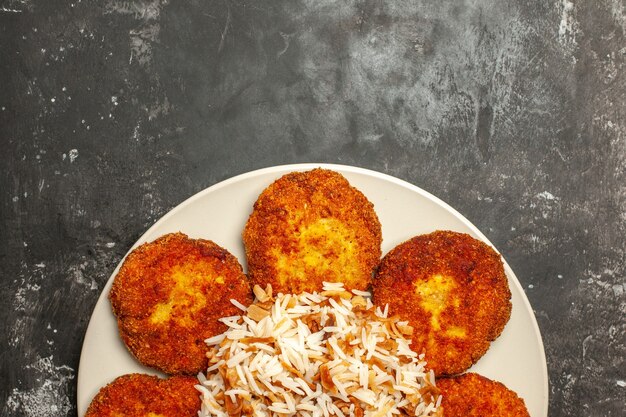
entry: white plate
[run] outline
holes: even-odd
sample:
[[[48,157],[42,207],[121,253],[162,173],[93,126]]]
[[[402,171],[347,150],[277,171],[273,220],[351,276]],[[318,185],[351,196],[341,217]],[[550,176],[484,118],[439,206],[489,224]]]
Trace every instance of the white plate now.
[[[324,164],[301,164],[267,168],[240,175],[215,185],[193,196],[169,212],[148,230],[134,246],[153,240],[166,233],[181,231],[192,237],[210,239],[229,250],[244,264],[245,258],[241,235],[244,225],[260,192],[274,180],[288,172],[322,167],[340,172],[372,202],[382,225],[383,239],[383,254],[398,244],[415,235],[442,229],[464,232],[489,243],[485,236],[465,218],[441,200],[413,185],[385,174],[354,167]],[[518,393],[523,398],[532,417],[546,417],[548,406],[548,376],[542,341],[532,309],[518,281],[510,267],[505,262],[505,267],[511,289],[513,306],[511,318],[501,335],[491,346],[487,353],[471,370],[501,382]],[[94,309],[85,337],[79,365],[77,395],[78,415],[83,417],[91,400],[98,390],[118,376],[134,372],[157,374],[154,370],[142,366],[129,354],[119,337],[116,323],[107,297],[118,265],[104,289]]]

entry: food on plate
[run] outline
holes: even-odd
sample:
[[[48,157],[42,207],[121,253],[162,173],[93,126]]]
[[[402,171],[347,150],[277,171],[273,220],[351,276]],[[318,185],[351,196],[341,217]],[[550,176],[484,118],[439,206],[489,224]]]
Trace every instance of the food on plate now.
[[[225,249],[208,240],[191,238],[181,233],[166,234],[152,242],[139,246],[128,255],[115,278],[109,295],[114,314],[117,318],[120,335],[130,352],[143,364],[160,370],[168,374],[195,374],[207,367],[205,339],[223,332],[227,327],[217,319],[236,313],[237,309],[229,300],[233,299],[245,305],[252,301],[251,289],[236,258]]]
[[[381,256],[381,226],[372,204],[339,173],[324,169],[316,169],[306,172],[295,172],[284,175],[266,188],[260,195],[248,220],[243,233],[248,266],[248,275],[252,283],[263,287],[270,283],[276,292],[293,293],[321,290],[323,281],[343,282],[347,288],[365,290],[370,285],[372,273]]]
[[[372,204],[338,172],[322,169],[286,174],[267,187],[259,196],[242,234],[250,273],[247,279],[236,257],[209,240],[192,239],[181,233],[168,234],[133,250],[122,264],[109,295],[123,342],[140,362],[171,375],[194,374],[198,377],[175,376],[165,380],[141,374],[124,375],[100,390],[89,407],[86,417],[113,416],[257,416],[272,417],[291,415],[302,417],[412,415],[424,417],[528,416],[523,400],[503,385],[476,374],[448,377],[465,371],[482,356],[503,329],[511,314],[511,294],[500,256],[490,246],[463,233],[444,231],[414,237],[391,250],[381,261],[381,226]],[[251,282],[256,299],[252,305]],[[373,299],[366,290],[372,285]],[[379,267],[372,283],[372,272]]]
[[[428,365],[437,376],[458,374],[466,370],[486,352],[491,343],[502,331],[510,316],[511,308],[511,294],[500,256],[488,245],[466,234],[448,231],[437,231],[430,234],[417,236],[395,247],[382,260],[373,283],[373,300],[376,305],[389,304],[390,313],[405,318],[414,329],[411,348],[418,352],[426,352]]]
[[[119,377],[101,389],[92,401],[84,417],[143,417],[147,416],[154,417],[162,416],[195,417],[200,407],[200,401],[197,391],[194,387],[198,382],[197,378],[186,376],[176,376],[165,379],[142,374],[130,374]]]
[[[454,377],[437,379],[437,386],[442,394],[442,401],[443,417],[529,417],[524,401],[514,392],[501,383],[489,379],[475,373],[468,373]]]
[[[414,329],[396,317],[387,317],[387,310],[373,306],[368,293],[356,290],[347,291],[341,283],[323,283],[323,291],[296,295],[272,295],[272,287],[254,287],[256,301],[241,315],[221,319],[229,328],[224,334],[207,339],[207,344],[212,347],[208,355],[210,359],[206,374],[198,374],[200,383],[197,387],[202,394],[200,417],[235,415],[323,417],[406,415],[426,417],[439,416],[440,395],[434,384],[434,374],[425,369],[424,356],[411,351],[407,338]]]

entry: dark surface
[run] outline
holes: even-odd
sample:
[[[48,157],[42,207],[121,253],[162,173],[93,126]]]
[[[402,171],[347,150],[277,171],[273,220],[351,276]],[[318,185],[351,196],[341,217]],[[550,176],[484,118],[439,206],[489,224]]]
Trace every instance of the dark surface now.
[[[304,161],[343,163],[373,169],[408,180],[445,200],[476,224],[505,256],[519,278],[534,309],[544,340],[550,376],[550,416],[622,416],[626,407],[625,325],[626,145],[625,15],[623,1],[467,1],[463,2],[301,1],[94,1],[0,0],[0,263],[0,416],[75,416],[76,376],[82,340],[92,308],[112,270],[135,240],[162,215],[189,196],[221,180],[261,167]]]

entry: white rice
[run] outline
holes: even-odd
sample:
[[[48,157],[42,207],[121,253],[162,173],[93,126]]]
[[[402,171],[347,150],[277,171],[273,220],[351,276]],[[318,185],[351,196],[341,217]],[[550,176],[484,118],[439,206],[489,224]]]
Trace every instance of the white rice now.
[[[371,297],[371,293],[370,292],[353,289],[353,290],[350,291],[355,295],[358,295],[366,297]]]
[[[296,416],[301,417],[344,417],[351,416],[376,417],[406,415],[433,417],[441,415],[440,402],[432,373],[426,371],[424,358],[409,349],[410,340],[405,338],[411,330],[405,323],[388,316],[388,308],[381,309],[373,306],[368,292],[354,290],[348,293],[341,283],[324,283],[323,293],[304,293],[298,296],[279,294],[274,298],[270,287],[263,289],[255,287],[255,309],[230,300],[246,314],[220,319],[229,327],[225,333],[207,339],[209,365],[205,374],[198,375],[202,404],[199,417],[226,417],[230,415],[274,417]]]
[[[247,311],[247,307],[246,307],[241,303],[238,301],[234,299],[230,299],[230,302],[238,308],[245,312]]]

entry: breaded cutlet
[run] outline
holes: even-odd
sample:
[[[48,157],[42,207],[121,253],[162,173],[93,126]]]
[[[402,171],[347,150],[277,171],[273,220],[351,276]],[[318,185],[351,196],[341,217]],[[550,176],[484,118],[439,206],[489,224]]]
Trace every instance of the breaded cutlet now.
[[[275,292],[298,293],[305,291],[321,291],[323,282],[343,282],[346,288],[364,290],[370,285],[372,273],[380,258],[382,237],[381,226],[371,202],[339,173],[324,169],[315,169],[310,171],[289,173],[276,180],[260,194],[244,229],[243,238],[248,264],[248,276],[252,283],[264,287],[270,283]]]
[[[199,393],[193,386],[200,382],[195,378],[188,376],[176,376],[165,379],[142,374],[129,374],[117,378],[112,382],[101,389],[93,399],[84,417],[174,417],[196,417],[201,405]]]
[[[466,370],[486,352],[491,343],[502,331],[510,316],[511,308],[511,294],[500,255],[488,245],[466,234],[449,231],[437,231],[429,234],[417,236],[395,247],[382,260],[373,283],[373,302],[381,307],[388,303],[390,313],[408,321],[414,327],[411,348],[418,353],[425,353],[428,366],[437,376],[458,374]]]
[[[113,310],[118,322],[120,336],[132,354],[143,364],[170,374],[196,374],[206,368],[207,364],[205,339],[226,331],[227,326],[217,320],[222,317],[241,313],[229,300],[234,299],[245,305],[250,304],[252,300],[251,289],[240,265],[236,258],[225,249],[208,240],[192,239],[181,233],[174,233],[165,235],[132,251],[125,260],[115,278],[109,295]]]
[[[499,382],[491,380],[475,373],[467,373],[454,377],[437,379],[436,384],[442,396],[441,407],[443,411],[443,417],[530,417],[524,402],[516,393]]]

